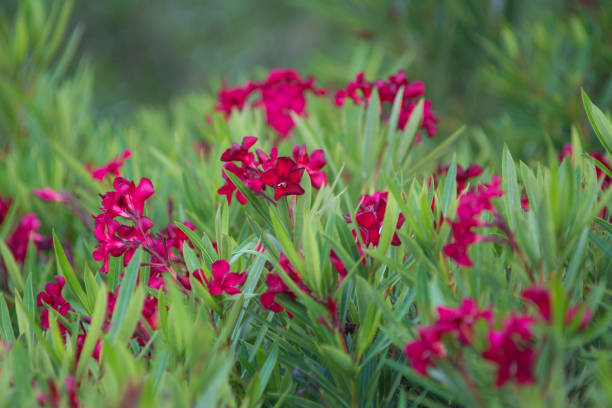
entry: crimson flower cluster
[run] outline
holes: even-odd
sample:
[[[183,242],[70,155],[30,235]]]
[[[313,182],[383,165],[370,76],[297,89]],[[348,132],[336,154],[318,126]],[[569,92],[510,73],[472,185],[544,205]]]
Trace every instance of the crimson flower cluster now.
[[[491,309],[479,309],[473,299],[465,298],[457,309],[438,307],[438,319],[431,325],[418,328],[418,339],[407,344],[404,351],[413,369],[422,375],[427,375],[427,370],[443,360],[454,361],[457,357],[449,354],[448,350],[457,350],[457,346],[471,348],[476,336],[474,326],[480,319],[487,330],[488,346],[480,355],[495,365],[497,370],[495,385],[499,387],[514,379],[518,385],[534,383],[535,379],[533,370],[537,356],[534,346],[536,341],[533,331],[533,324],[551,324],[550,305],[550,291],[540,287],[532,287],[522,292],[522,297],[534,303],[539,309],[538,317],[524,313],[508,315],[504,320],[500,329],[495,329],[493,315]],[[583,311],[580,326],[583,330],[591,319],[591,312],[579,304],[567,310],[566,324],[570,324],[579,313]],[[461,361],[457,360],[453,366],[462,365]]]
[[[335,102],[337,106],[342,106],[347,98],[350,98],[356,105],[368,104],[373,88],[377,89],[380,101],[381,107],[385,107],[393,104],[397,94],[403,86],[404,92],[401,104],[398,123],[398,129],[403,130],[406,126],[415,107],[419,98],[423,97],[425,93],[425,86],[423,82],[419,81],[410,82],[407,78],[404,71],[400,70],[394,75],[389,76],[387,80],[378,80],[371,82],[366,79],[363,71],[357,75],[354,81],[348,83],[346,88],[338,90],[335,95]],[[420,128],[426,132],[429,137],[433,137],[437,133],[436,124],[438,120],[432,112],[432,105],[431,101],[427,100],[424,102],[423,117],[421,121]],[[419,142],[419,135],[417,135],[416,142]],[[383,115],[386,115],[383,108]]]
[[[124,255],[124,265],[127,266],[133,254],[140,245],[147,247],[153,246],[152,238],[147,232],[154,225],[152,221],[143,215],[145,201],[154,194],[154,189],[150,180],[146,178],[141,179],[138,185],[121,177],[117,177],[113,183],[114,191],[108,192],[102,195],[102,213],[94,216],[94,236],[99,242],[93,253],[93,258],[98,261],[104,261],[100,273],[108,273],[110,256],[117,257]],[[131,221],[133,225],[123,224],[117,220],[121,218]]]
[[[315,87],[315,81],[314,77],[301,78],[295,70],[289,69],[277,69],[271,71],[264,82],[255,82],[249,81],[244,85],[232,88],[226,88],[224,83],[218,95],[218,103],[215,109],[223,113],[228,119],[233,110],[242,111],[250,95],[257,94],[257,98],[253,102],[253,108],[264,108],[267,124],[283,138],[288,138],[295,125],[291,112],[301,116],[306,115],[306,95],[309,91],[315,95],[324,95],[326,90]]]
[[[222,172],[225,184],[218,189],[218,194],[226,196],[229,206],[235,191],[237,200],[242,204],[246,204],[246,198],[237,188],[227,175],[228,171],[235,175],[254,193],[264,195],[265,187],[272,187],[275,201],[284,196],[304,194],[304,190],[300,185],[304,172],[309,174],[312,186],[318,189],[327,183],[326,174],[321,170],[326,163],[324,151],[320,150],[313,151],[309,156],[304,146],[295,145],[292,151],[292,157],[279,157],[276,147],[272,148],[269,155],[257,148],[256,154],[248,150],[256,143],[257,138],[252,136],[246,136],[240,144],[235,143],[221,155],[221,161],[225,162]]]
[[[362,241],[366,248],[371,245],[378,246],[381,234],[382,226],[386,210],[388,193],[377,191],[373,195],[363,194],[359,200],[359,206],[355,215],[355,220],[357,224]],[[405,221],[404,215],[400,214],[395,228],[399,230]],[[395,232],[392,239],[391,245],[396,246],[402,245],[399,238]],[[354,229],[352,232],[356,240],[359,252],[363,256],[361,245],[357,238],[356,232]],[[350,215],[346,214],[344,217],[347,223],[353,223]]]
[[[502,196],[504,191],[500,189],[501,182],[501,178],[497,176],[493,176],[490,184],[478,186],[478,188],[470,190],[460,196],[457,211],[457,221],[449,220],[452,230],[452,236],[453,242],[446,245],[443,249],[445,255],[455,260],[459,265],[468,267],[474,265],[469,257],[467,252],[469,245],[483,240],[483,237],[477,234],[474,230],[475,228],[485,226],[484,222],[478,218],[483,211],[488,211],[496,215],[496,211],[491,202],[493,198]]]

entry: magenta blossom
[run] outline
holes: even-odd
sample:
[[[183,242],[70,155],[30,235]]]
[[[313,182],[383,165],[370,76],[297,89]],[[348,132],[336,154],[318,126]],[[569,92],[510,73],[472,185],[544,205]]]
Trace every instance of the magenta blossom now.
[[[131,155],[131,150],[125,150],[122,154],[111,160],[110,162],[103,166],[92,170],[91,174],[94,179],[101,181],[108,175],[120,176],[120,170],[124,163]]]
[[[301,179],[304,172],[304,168],[299,167],[293,160],[287,157],[280,157],[277,162],[275,167],[268,170],[261,175],[261,181],[267,185],[273,187],[274,191],[274,199],[277,200],[284,196],[291,195],[300,195],[304,193],[304,191],[300,184]]]
[[[56,192],[50,188],[46,187],[41,189],[34,189],[33,192],[35,195],[44,201],[53,202],[64,202],[65,198],[63,194]]]
[[[488,360],[492,361],[497,367],[496,387],[501,387],[507,382],[514,379],[520,385],[529,384],[535,382],[533,370],[535,364],[536,356],[535,352],[532,347],[532,333],[531,326],[533,319],[528,316],[513,316],[505,321],[503,330],[497,331],[491,331],[489,335],[489,348],[483,352],[483,357]]]
[[[326,165],[325,154],[323,150],[314,150],[310,156],[310,158],[304,145],[301,146],[295,145],[292,151],[292,155],[298,166],[305,169],[309,175],[311,179],[312,186],[318,189],[323,185],[327,184],[326,174],[321,169]]]
[[[502,196],[504,191],[500,189],[501,179],[497,176],[493,176],[490,184],[480,186],[476,189],[472,189],[463,194],[459,198],[459,204],[457,210],[457,221],[449,221],[452,229],[452,237],[453,241],[446,245],[443,249],[445,255],[455,260],[459,265],[467,267],[472,266],[472,262],[467,253],[468,247],[472,244],[481,241],[482,237],[475,232],[474,228],[483,226],[483,222],[478,218],[483,211],[488,211],[496,215],[496,211],[491,201],[493,198]]]
[[[222,259],[215,262],[211,266],[212,279],[208,280],[207,281],[205,276],[204,278],[209,289],[210,294],[214,296],[222,294],[224,292],[230,295],[233,295],[241,293],[240,289],[235,287],[243,284],[246,278],[246,273],[234,273],[230,272],[230,264],[225,260]]]

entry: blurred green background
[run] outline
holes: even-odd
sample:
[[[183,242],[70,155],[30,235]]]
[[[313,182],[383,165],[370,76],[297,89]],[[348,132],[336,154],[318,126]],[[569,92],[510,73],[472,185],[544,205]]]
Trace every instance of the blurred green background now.
[[[71,68],[73,73],[85,64],[94,74],[92,108],[95,118],[128,120],[142,106],[167,107],[171,101],[190,93],[205,91],[215,93],[225,77],[231,86],[250,78],[261,79],[271,67],[293,67],[302,73],[316,75],[320,83],[333,89],[342,86],[358,72],[365,69],[370,78],[384,77],[403,67],[410,79],[425,81],[428,95],[442,120],[440,129],[451,132],[463,123],[484,129],[486,134],[509,144],[519,158],[528,158],[540,153],[548,140],[556,148],[569,141],[570,126],[575,123],[588,140],[589,134],[579,97],[579,87],[584,87],[598,105],[605,109],[612,103],[612,0],[436,0],[293,0],[240,1],[236,0],[108,0],[75,2],[67,31],[82,30]],[[4,0],[4,23],[9,26],[20,0]]]

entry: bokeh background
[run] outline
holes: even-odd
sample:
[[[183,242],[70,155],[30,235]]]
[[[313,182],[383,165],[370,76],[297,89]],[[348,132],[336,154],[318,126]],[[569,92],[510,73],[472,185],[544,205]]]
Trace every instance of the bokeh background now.
[[[504,140],[521,159],[540,153],[546,143],[557,148],[568,141],[572,123],[578,126],[589,144],[589,131],[580,101],[579,91],[582,86],[604,110],[612,103],[612,0],[436,0],[293,0],[242,1],[238,0],[109,0],[75,2],[67,29],[69,33],[76,30],[80,38],[70,67],[73,71],[85,65],[93,74],[92,108],[97,118],[127,120],[144,107],[165,108],[176,99],[198,92],[216,92],[224,77],[231,86],[252,77],[260,80],[271,67],[293,67],[302,73],[316,75],[320,83],[332,88],[342,86],[358,72],[364,69],[370,78],[386,76],[403,67],[410,79],[425,81],[428,95],[442,119],[441,129],[451,131],[463,124],[480,127],[491,137]],[[17,9],[19,0],[4,0],[3,12],[6,26]]]

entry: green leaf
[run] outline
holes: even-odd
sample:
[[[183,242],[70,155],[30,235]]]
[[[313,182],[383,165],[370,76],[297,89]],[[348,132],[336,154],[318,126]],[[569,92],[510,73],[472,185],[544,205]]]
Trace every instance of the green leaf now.
[[[10,250],[6,245],[3,240],[0,240],[0,253],[4,262],[6,269],[11,280],[19,292],[23,291],[24,285],[24,281],[18,266]]]
[[[138,248],[129,263],[120,287],[119,293],[117,297],[116,304],[111,322],[111,327],[109,331],[108,336],[111,342],[113,343],[122,325],[127,313],[131,297],[132,297],[135,288],[141,261],[142,249]]]
[[[0,294],[0,334],[2,339],[5,343],[12,344],[15,342],[15,337],[10,316],[8,308],[5,300],[4,295]]]
[[[102,327],[106,317],[107,295],[106,287],[103,285],[98,290],[92,318],[83,346],[76,371],[77,380],[81,378],[89,363],[91,356],[102,333]]]
[[[364,181],[369,179],[374,170],[375,161],[377,157],[377,151],[376,147],[379,139],[380,113],[380,105],[377,91],[374,89],[370,97],[366,114],[366,120],[364,129],[362,158],[362,172],[361,176]]]
[[[504,199],[504,203],[509,225],[512,230],[516,230],[516,214],[520,209],[520,203],[521,197],[518,185],[516,169],[513,158],[506,144],[504,148],[502,160],[502,187],[505,192]]]
[[[442,191],[442,195],[440,203],[440,208],[442,213],[446,216],[448,216],[447,212],[452,199],[455,197],[457,189],[457,184],[456,180],[457,168],[456,154],[454,154],[446,176],[444,182],[444,186]]]
[[[67,285],[70,290],[77,299],[82,307],[86,310],[88,314],[91,314],[93,310],[93,305],[89,304],[89,300],[79,282],[75,274],[55,233],[53,230],[53,237],[54,249],[56,257],[57,267],[61,274],[66,280]]]
[[[612,124],[603,112],[593,103],[584,90],[581,90],[582,100],[589,120],[594,130],[597,137],[602,145],[609,155],[612,155]]]
[[[397,167],[404,163],[408,164],[407,156],[412,146],[421,123],[424,111],[424,99],[420,99],[416,106],[414,107],[404,131],[403,137],[401,138],[395,155],[396,160],[395,162]]]

